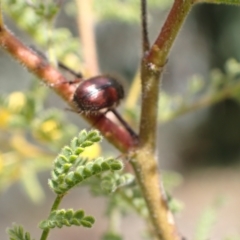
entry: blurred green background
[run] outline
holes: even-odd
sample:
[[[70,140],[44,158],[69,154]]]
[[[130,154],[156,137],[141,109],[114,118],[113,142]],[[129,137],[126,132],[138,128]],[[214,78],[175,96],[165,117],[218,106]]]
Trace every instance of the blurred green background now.
[[[240,210],[238,206],[240,183],[239,171],[240,149],[240,107],[238,97],[234,98],[230,95],[217,103],[182,114],[171,121],[159,123],[159,160],[161,169],[180,172],[183,177],[183,183],[174,191],[173,195],[184,203],[184,208],[176,217],[177,224],[182,234],[188,239],[194,239],[198,222],[204,210],[210,206],[214,206],[216,199],[223,196],[227,202],[217,210],[217,219],[210,232],[210,239],[240,239]],[[211,86],[210,70],[217,68],[226,73],[226,61],[233,58],[240,62],[240,33],[239,29],[240,17],[240,8],[221,5],[202,4],[194,8],[183,27],[172,50],[163,75],[162,91],[168,95],[170,99],[174,99],[176,95],[186,99],[190,80],[197,76],[202,76],[204,86],[190,101],[197,101]],[[96,4],[96,23],[95,28],[98,58],[101,71],[115,74],[121,76],[125,79],[126,90],[128,89],[139,65],[141,54],[141,30],[138,18],[139,10],[133,5],[133,13],[125,0],[120,9],[111,14],[105,11],[105,15],[100,11],[108,6]],[[40,233],[36,226],[47,214],[54,196],[48,189],[47,184],[49,161],[37,176],[45,196],[39,204],[34,204],[27,195],[23,187],[23,181],[16,181],[1,192],[0,203],[0,235],[3,240],[7,239],[5,229],[15,222],[23,225],[37,237]],[[105,199],[91,198],[86,188],[80,188],[69,194],[64,203],[65,207],[80,207],[90,214],[96,215],[97,222],[92,230],[80,228],[54,230],[50,239],[99,239],[107,224],[104,215]],[[38,88],[44,88],[47,92],[47,87],[37,82],[24,68],[14,61],[4,52],[0,49],[0,80],[1,86],[0,93],[5,95],[18,91],[25,91],[35,82]],[[51,91],[47,96],[43,105],[43,109],[54,108],[60,109],[65,116],[65,121],[75,124],[77,128],[73,127],[66,139],[71,138],[71,134],[78,129],[89,126],[74,114],[64,110],[67,106]],[[163,1],[163,6],[153,2],[149,11],[149,31],[151,42],[156,38],[167,15],[170,4]],[[68,0],[56,19],[56,28],[68,28],[75,37],[78,33],[76,20],[74,14],[74,2]],[[143,224],[136,215],[129,215],[122,223],[122,232],[126,239],[138,239],[144,229]],[[5,22],[9,29],[27,45],[36,44],[32,37],[19,27],[6,9]],[[220,90],[226,88],[228,79],[226,76],[218,86]],[[104,144],[104,151],[117,155],[109,145]],[[1,131],[1,152],[4,152],[4,131]],[[235,75],[232,81],[237,84],[240,76]],[[57,149],[52,149],[53,160]]]

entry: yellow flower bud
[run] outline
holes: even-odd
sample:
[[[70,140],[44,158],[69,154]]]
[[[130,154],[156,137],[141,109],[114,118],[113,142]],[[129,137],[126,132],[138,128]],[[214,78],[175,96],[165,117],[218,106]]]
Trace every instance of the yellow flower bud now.
[[[14,92],[10,94],[8,98],[8,106],[10,110],[10,111],[14,112],[18,112],[22,110],[22,109],[25,105],[26,103],[26,99],[25,95],[21,92]]]

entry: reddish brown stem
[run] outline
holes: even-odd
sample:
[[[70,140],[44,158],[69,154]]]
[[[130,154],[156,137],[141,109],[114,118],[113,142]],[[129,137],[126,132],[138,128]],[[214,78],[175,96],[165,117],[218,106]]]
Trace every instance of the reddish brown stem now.
[[[149,50],[150,46],[148,35],[148,28],[147,19],[148,21],[147,16],[147,1],[145,0],[141,0],[141,16],[142,24],[141,22],[142,26],[142,42],[143,40],[142,46],[143,54],[144,56],[145,52]]]
[[[160,185],[160,175],[156,157],[157,145],[157,126],[158,106],[160,87],[160,80],[162,71],[173,43],[192,5],[192,0],[175,0],[173,5],[161,31],[154,44],[150,49],[149,53],[143,56],[141,72],[142,88],[142,102],[139,141],[139,148],[136,152],[136,161],[135,159],[131,162],[135,171],[137,179],[141,187],[142,192],[149,210],[150,218],[154,228],[157,239],[164,240],[180,240],[181,238],[175,225],[173,216],[168,207],[163,188]]]
[[[161,31],[152,47],[151,48],[148,56],[147,59],[149,63],[153,63],[155,68],[158,69],[162,68],[165,65],[167,57],[179,31],[183,24],[193,4],[194,4],[192,0],[175,0],[175,1]]]
[[[0,45],[4,50],[10,54],[25,67],[31,72],[41,79],[46,85],[50,87],[59,95],[77,112],[76,107],[72,101],[73,95],[77,85],[72,84],[66,84],[68,81],[59,71],[52,66],[44,59],[29,48],[27,47],[13,35],[10,31],[3,27],[0,31]],[[95,128],[99,129],[100,131],[106,138],[111,143],[122,152],[126,152],[130,149],[136,146],[136,139],[131,136],[128,131],[123,127],[116,124],[104,116],[100,118],[97,116],[86,115],[82,115],[90,124],[94,124]]]

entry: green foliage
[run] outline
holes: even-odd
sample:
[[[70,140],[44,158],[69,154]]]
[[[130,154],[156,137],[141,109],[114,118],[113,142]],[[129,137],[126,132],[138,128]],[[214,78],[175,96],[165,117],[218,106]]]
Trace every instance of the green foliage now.
[[[29,232],[25,232],[24,234],[24,230],[22,226],[13,225],[13,227],[12,228],[8,228],[7,231],[10,240],[34,240],[31,237]]]
[[[36,83],[32,88],[25,92],[14,92],[8,95],[4,95],[0,96],[0,115],[1,113],[0,126],[6,131],[13,131],[20,130],[30,134],[33,139],[42,143],[48,144],[48,147],[55,149],[61,146],[76,132],[76,128],[72,125],[66,122],[63,116],[62,111],[55,109],[44,110],[44,103],[46,99],[48,90],[44,87],[40,87]]]
[[[135,181],[134,176],[128,173],[122,173],[123,164],[119,159],[99,157],[90,161],[81,155],[84,151],[95,143],[101,142],[102,138],[97,131],[83,131],[72,140],[70,145],[63,148],[55,160],[49,183],[50,188],[59,196],[63,196],[72,188],[80,184],[88,185],[95,195],[108,196],[109,202],[107,211],[110,221],[114,221],[116,214],[119,219],[131,209],[148,221],[149,217],[145,201],[142,196],[140,190]],[[43,102],[46,96],[46,91],[39,87],[35,87],[25,94],[19,93],[13,95],[0,97],[0,126],[3,131],[12,134],[16,130],[20,130],[22,138],[27,147],[23,147],[23,142],[17,141],[14,146],[18,151],[16,155],[10,155],[0,153],[0,163],[7,160],[24,159],[26,163],[21,168],[23,173],[22,179],[30,196],[39,196],[32,191],[38,189],[31,184],[36,182],[36,169],[27,161],[37,158],[41,160],[49,158],[52,154],[46,154],[39,145],[43,144],[49,150],[55,150],[73,134],[75,128],[65,123],[60,112],[55,110],[45,111],[43,107]],[[78,48],[78,39],[73,37],[68,29],[53,29],[53,23],[60,9],[54,1],[44,1],[3,0],[4,11],[24,30],[30,34],[38,44],[53,50],[59,59],[72,55],[78,58],[76,52]],[[240,72],[240,64],[233,60],[229,60],[226,65],[225,73],[218,70],[212,71],[209,83],[205,84],[202,78],[198,76],[193,77],[184,96],[171,97],[163,93],[160,103],[159,118],[160,122],[169,121],[176,117],[189,112],[215,103],[229,97],[240,100],[240,86],[239,82]],[[135,22],[139,20],[139,1],[133,0],[126,1],[114,0],[112,1],[94,1],[94,7],[99,19],[120,19],[127,22]],[[57,227],[76,225],[91,228],[95,221],[92,216],[85,216],[84,210],[60,209],[51,212],[48,219],[40,222],[40,228],[46,230]],[[211,228],[216,219],[217,207],[211,207],[203,214],[197,230],[196,240],[208,239]],[[31,240],[29,233],[24,233],[23,228],[15,225],[12,229],[7,229],[11,240]],[[123,239],[111,225],[102,239],[107,240],[118,240]],[[173,1],[148,0],[149,7],[160,7],[165,10]],[[178,176],[168,175],[168,179],[163,182],[168,190],[175,186],[182,178]],[[168,203],[172,211],[177,212],[181,208],[181,204],[168,195]],[[14,176],[15,168],[5,169],[1,172],[0,185],[7,185],[2,179],[7,175]],[[75,12],[75,3],[69,1],[64,9],[69,12]],[[30,145],[27,141],[28,134],[37,144],[38,148],[34,145]],[[19,151],[26,148],[26,152]],[[0,140],[5,143],[10,141]]]
[[[96,12],[101,19],[117,19],[123,21],[132,23],[133,22],[139,22],[140,18],[139,17],[140,8],[139,10],[139,1],[134,0],[122,1],[118,0],[108,1],[101,2],[96,0],[94,5],[95,9]],[[171,6],[172,2],[172,1],[168,0],[160,1],[155,0],[151,0],[147,2],[150,9],[158,8],[161,9],[166,9]],[[115,10],[118,9],[118,11]]]
[[[240,240],[240,236],[238,234],[235,236],[229,236],[223,239],[226,240]]]
[[[24,0],[17,0],[19,1],[11,0],[2,0],[2,2],[4,13],[11,17],[17,25],[19,27],[30,35],[34,40],[37,44],[45,48],[51,49],[59,60],[63,59],[70,55],[72,60],[78,58],[77,53],[79,49],[79,38],[73,37],[71,32],[66,28],[53,28],[53,23],[60,9],[60,5],[58,5],[56,1],[48,1],[43,3],[43,1],[35,1],[31,4]]]
[[[210,231],[211,231],[214,224],[217,220],[218,214],[220,209],[223,205],[225,202],[223,198],[220,198],[216,201],[203,212],[198,224],[195,235],[195,240],[199,240],[208,239],[210,238]]]
[[[52,21],[55,17],[59,11],[60,10],[58,5],[53,1],[49,1],[45,3],[39,2],[29,4],[28,2],[28,6],[35,10],[35,13],[39,16],[46,20],[47,21]]]
[[[115,192],[118,188],[129,185],[130,184],[134,181],[134,177],[133,175],[128,173],[122,174],[117,173],[114,173],[110,174],[103,176],[101,183],[101,188],[108,193]]]
[[[95,13],[99,20],[108,20],[108,19],[112,20],[114,19],[120,21],[129,22],[127,23],[139,22],[140,18],[139,17],[140,11],[139,4],[140,6],[139,1],[133,0],[123,1],[119,0],[103,1],[95,0],[93,4],[94,9],[94,13]],[[173,1],[169,0],[164,0],[160,1],[156,0],[149,0],[148,3],[150,10],[153,9],[157,8],[165,10],[166,9],[170,7]],[[75,4],[77,4],[73,1],[69,1],[66,6],[66,11],[69,16],[73,16],[76,15],[76,8]],[[118,9],[118,11],[115,10]]]
[[[172,197],[171,194],[170,196],[169,194],[167,199],[169,208],[173,214],[174,214],[178,213],[182,211],[184,207],[183,203],[177,199]]]
[[[199,2],[203,2],[212,3],[219,4],[223,4],[236,5],[240,5],[240,1],[238,0],[203,0]]]
[[[122,240],[123,238],[119,235],[115,233],[106,233],[102,238],[102,240]]]
[[[225,67],[225,73],[218,69],[212,70],[209,77],[209,81],[204,81],[201,77],[197,75],[190,79],[188,88],[186,93],[182,95],[169,96],[167,93],[162,93],[161,97],[159,112],[159,121],[163,123],[170,121],[180,116],[199,109],[205,107],[207,107],[228,98],[232,98],[240,102],[240,63],[233,59],[231,59],[226,62]]]
[[[74,225],[77,226],[81,226],[89,228],[91,228],[95,221],[94,217],[90,216],[85,216],[85,212],[83,210],[79,210],[75,211],[72,209],[64,210],[66,209],[62,209],[58,210],[52,211],[50,215],[47,220],[42,221],[39,225],[40,228],[44,230],[45,229],[51,229],[56,227],[61,228],[63,227],[61,226],[65,226],[69,227]]]
[[[108,200],[107,209],[106,213],[108,217],[109,221],[109,227],[106,233],[104,234],[103,239],[122,239],[121,234],[112,226],[116,222],[118,223],[122,221],[122,217],[130,212],[136,213],[138,215],[147,222],[149,221],[149,217],[148,212],[145,201],[142,195],[138,185],[136,184],[134,176],[128,173],[110,172],[103,176],[98,176],[95,178],[85,182],[90,188],[93,194],[99,196],[106,196]],[[179,174],[165,172],[163,175],[164,181],[164,185],[167,186],[167,191],[171,192],[181,181],[181,178]],[[168,199],[168,203],[171,209],[175,212],[179,212],[182,208],[182,204],[175,199],[169,196]],[[108,194],[114,192],[114,194]],[[100,183],[101,189],[99,186]]]
[[[175,214],[179,212],[184,208],[184,204],[179,200],[173,197],[172,198],[171,192],[172,194],[173,189],[180,185],[183,181],[183,179],[181,175],[179,173],[175,172],[167,171],[163,171],[162,174],[162,179],[164,187],[165,191],[166,189],[167,199],[168,205],[171,212]]]
[[[39,203],[44,197],[44,193],[41,186],[38,181],[37,173],[50,168],[53,157],[60,147],[68,141],[76,132],[76,127],[66,121],[61,110],[51,109],[45,111],[44,105],[47,95],[47,88],[35,84],[27,92],[15,92],[0,96],[0,142],[1,146],[0,153],[0,192],[8,187],[14,182],[20,180],[27,194],[35,203]]]
[[[145,219],[149,218],[148,217],[148,213],[145,201],[138,186],[132,186],[132,185],[127,188],[119,189],[118,194],[114,195],[111,201],[107,212],[111,214],[111,211],[116,207],[124,213],[125,213],[129,212],[129,208],[130,209]]]
[[[70,146],[65,146],[54,162],[54,167],[52,171],[52,177],[49,181],[49,186],[54,192],[58,194],[62,194],[66,192],[83,181],[101,173],[108,171],[116,171],[121,170],[123,166],[121,161],[110,158],[105,159],[100,157],[91,161],[88,161],[80,156],[79,156],[84,150],[86,148],[98,142],[102,139],[98,131],[94,130],[87,132],[84,129],[79,135],[72,140]]]

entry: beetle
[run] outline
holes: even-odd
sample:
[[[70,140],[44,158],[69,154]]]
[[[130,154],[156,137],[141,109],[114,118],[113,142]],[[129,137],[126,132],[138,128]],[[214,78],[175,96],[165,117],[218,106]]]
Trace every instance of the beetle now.
[[[61,63],[57,63],[59,67],[67,71],[77,78],[73,81],[68,82],[68,84],[78,84],[73,95],[72,101],[74,102],[77,108],[79,113],[92,114],[105,114],[109,111],[111,111],[119,121],[121,123],[134,139],[138,140],[138,136],[136,134],[116,110],[115,108],[119,105],[120,101],[124,98],[124,90],[122,85],[113,77],[109,75],[101,75],[90,78],[83,80],[83,77],[81,73],[77,73]]]
[[[110,76],[106,75],[102,75],[100,76],[96,76],[80,82],[75,91],[73,97],[73,101],[76,105],[80,112],[90,113],[96,113],[101,112],[101,110],[107,111],[113,109],[118,106],[120,102],[124,97],[124,90],[121,84],[114,78]]]

